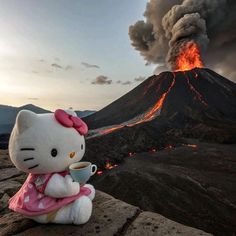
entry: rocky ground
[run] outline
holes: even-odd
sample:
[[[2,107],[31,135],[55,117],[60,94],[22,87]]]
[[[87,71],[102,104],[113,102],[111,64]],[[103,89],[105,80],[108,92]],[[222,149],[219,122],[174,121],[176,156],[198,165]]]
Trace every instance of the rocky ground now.
[[[113,235],[127,235],[131,236],[144,235],[161,235],[159,236],[171,235],[175,236],[177,235],[190,236],[188,235],[199,236],[210,235],[200,230],[189,227],[175,222],[155,213],[139,210],[141,209],[114,198],[111,196],[100,191],[96,191],[96,196],[94,202],[94,208],[92,216],[89,222],[83,226],[61,225],[40,225],[18,214],[9,211],[7,207],[7,200],[19,189],[25,178],[25,174],[14,168],[10,162],[7,151],[0,150],[0,236],[17,235],[23,235],[28,236],[32,235],[37,236],[45,235],[50,236],[59,235],[72,235],[81,236],[86,235],[90,236],[97,235],[104,235],[108,236]]]
[[[93,183],[97,189],[101,190],[117,198],[134,205],[138,206],[142,209],[159,213],[172,220],[213,233],[215,235],[236,235],[236,144],[229,145],[204,143],[199,142],[195,140],[185,140],[190,144],[174,147],[170,146],[161,151],[152,151],[124,157],[124,162],[113,169],[109,171],[105,171],[102,175],[93,179]]]

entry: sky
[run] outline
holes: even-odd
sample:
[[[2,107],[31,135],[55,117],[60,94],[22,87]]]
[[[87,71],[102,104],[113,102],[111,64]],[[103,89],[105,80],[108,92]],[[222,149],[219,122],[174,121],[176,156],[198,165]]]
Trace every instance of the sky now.
[[[77,110],[99,110],[137,86],[143,80],[153,74],[155,65],[146,66],[144,60],[132,46],[128,35],[129,27],[138,20],[142,19],[147,0],[48,0],[1,0],[0,6],[0,104],[19,106],[30,103],[52,110],[72,107]]]

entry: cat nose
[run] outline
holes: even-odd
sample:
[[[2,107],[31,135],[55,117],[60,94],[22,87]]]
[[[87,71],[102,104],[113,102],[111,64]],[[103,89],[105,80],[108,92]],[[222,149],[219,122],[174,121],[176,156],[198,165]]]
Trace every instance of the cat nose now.
[[[75,156],[75,152],[71,152],[69,155],[70,158],[73,158]]]

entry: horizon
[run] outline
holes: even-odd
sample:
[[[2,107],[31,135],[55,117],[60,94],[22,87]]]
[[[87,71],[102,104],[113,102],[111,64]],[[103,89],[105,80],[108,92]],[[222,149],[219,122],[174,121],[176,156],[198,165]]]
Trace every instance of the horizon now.
[[[38,106],[32,103],[26,103],[28,104],[23,104],[20,106],[16,106],[1,104],[0,105],[1,106],[16,108],[20,108],[28,106],[32,106],[37,107],[42,109],[47,110],[51,112],[54,112],[54,110],[50,110],[43,107]],[[83,112],[87,111],[91,111],[98,112],[95,110],[87,110],[89,109],[82,110],[72,109],[75,111],[79,111]],[[71,109],[73,108],[69,108],[67,109]],[[60,109],[59,107],[58,109]]]
[[[76,111],[94,111],[96,112],[101,110],[115,101],[114,100],[110,102],[111,103],[106,104],[102,107],[98,109],[87,109],[89,108],[81,109],[77,109],[73,107],[69,106],[61,107],[50,108],[39,105],[33,102],[34,101],[18,104],[20,105],[6,104],[0,103],[0,106],[7,106],[11,107],[18,108],[31,105],[47,110],[51,111],[52,112],[57,109],[59,108],[64,109],[72,109]],[[131,91],[132,90],[151,76],[145,78],[145,80],[141,81],[138,85],[131,89],[127,93]],[[169,72],[170,72],[169,70],[165,70],[155,75],[158,75],[162,73]],[[115,99],[116,100],[120,99],[122,96],[126,95],[126,93],[124,94],[123,94],[119,97]],[[203,67],[202,69],[211,69],[207,67]],[[223,74],[217,73],[221,76],[225,76]],[[231,80],[231,82],[236,83],[235,81]],[[179,71],[177,71],[173,73],[179,73]]]

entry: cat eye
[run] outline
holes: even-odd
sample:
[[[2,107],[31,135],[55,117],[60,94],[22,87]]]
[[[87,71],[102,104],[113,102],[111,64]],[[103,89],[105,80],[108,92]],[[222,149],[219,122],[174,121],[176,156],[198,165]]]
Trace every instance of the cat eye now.
[[[53,148],[51,151],[51,155],[52,157],[56,157],[58,153],[57,149]]]
[[[81,150],[83,150],[83,144],[81,144]]]

